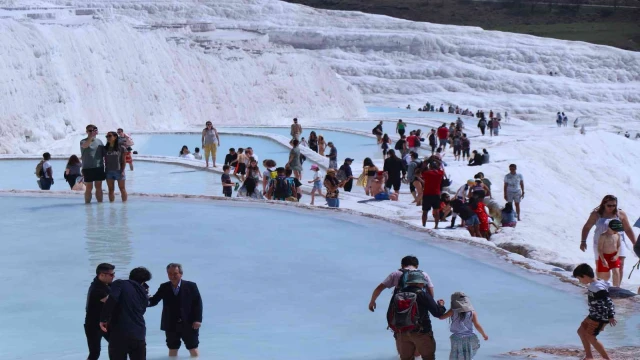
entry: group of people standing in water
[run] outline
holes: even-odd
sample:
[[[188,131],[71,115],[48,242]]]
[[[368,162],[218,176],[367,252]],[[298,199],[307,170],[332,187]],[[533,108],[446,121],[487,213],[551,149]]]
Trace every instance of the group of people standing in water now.
[[[125,184],[126,178],[125,172],[128,163],[130,172],[134,170],[132,154],[133,139],[120,128],[115,131],[108,131],[105,137],[106,144],[98,138],[98,128],[94,125],[86,125],[86,131],[87,137],[80,141],[80,158],[75,155],[70,155],[63,175],[71,190],[84,191],[85,202],[90,203],[92,199],[92,193],[95,186],[96,201],[103,202],[102,182],[106,180],[108,189],[108,198],[111,203],[115,200],[115,184],[117,183],[121,196],[122,201],[126,202],[128,197]],[[36,167],[36,176],[40,178],[39,182],[41,190],[49,190],[53,182],[53,169],[50,163],[51,157],[50,153],[45,153],[42,160]]]

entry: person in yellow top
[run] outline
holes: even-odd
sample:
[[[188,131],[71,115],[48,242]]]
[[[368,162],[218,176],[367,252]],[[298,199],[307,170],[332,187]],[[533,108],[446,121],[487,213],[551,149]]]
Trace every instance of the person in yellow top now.
[[[204,149],[206,166],[207,168],[209,165],[209,157],[212,156],[213,167],[216,168],[216,156],[217,148],[220,144],[219,136],[217,130],[213,127],[211,122],[207,120],[205,129],[203,129],[202,134],[202,148]]]

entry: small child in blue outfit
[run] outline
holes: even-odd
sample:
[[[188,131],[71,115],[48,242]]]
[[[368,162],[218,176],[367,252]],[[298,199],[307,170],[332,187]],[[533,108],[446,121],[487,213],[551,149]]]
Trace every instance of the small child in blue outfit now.
[[[451,308],[439,319],[443,320],[451,317],[450,331],[453,333],[450,337],[451,343],[450,360],[472,360],[480,347],[480,343],[478,338],[474,331],[474,326],[483,337],[485,341],[488,340],[488,336],[481,325],[478,320],[478,316],[471,303],[469,298],[463,292],[456,292],[451,295]],[[444,301],[440,300],[443,306]]]
[[[315,196],[316,192],[320,195],[318,196],[324,197],[323,193],[322,192],[322,177],[319,171],[319,168],[317,164],[312,164],[310,170],[313,171],[313,179],[307,182],[309,183],[313,183],[313,188],[311,194],[311,201],[310,205],[314,205]]]

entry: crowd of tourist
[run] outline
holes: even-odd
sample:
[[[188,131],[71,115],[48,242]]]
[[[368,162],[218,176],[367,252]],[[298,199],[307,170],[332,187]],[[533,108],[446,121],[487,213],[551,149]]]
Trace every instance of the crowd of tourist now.
[[[329,160],[324,176],[319,165],[313,162],[307,169],[313,174],[307,182],[311,188],[311,205],[315,205],[318,197],[324,198],[328,207],[340,207],[340,191],[351,192],[355,182],[372,201],[399,201],[401,187],[408,184],[414,204],[421,209],[421,223],[425,228],[431,214],[436,230],[441,223],[450,221],[449,228],[456,228],[457,217],[472,237],[491,239],[492,229],[513,228],[521,221],[521,204],[525,196],[525,183],[515,164],[510,164],[502,181],[505,204],[494,199],[493,182],[481,171],[456,189],[447,175],[445,158],[448,148],[454,161],[466,161],[468,166],[481,166],[490,162],[489,152],[485,148],[472,150],[463,119],[431,129],[425,136],[420,129],[410,130],[408,124],[399,119],[394,130],[399,137],[394,145],[381,120],[372,130],[383,157],[382,169],[369,157],[363,159],[361,176],[355,177],[351,167],[354,159],[347,157],[339,167],[337,145],[311,130],[306,140],[297,117],[291,126],[291,148],[286,162],[279,164],[273,159],[260,160],[251,147],[230,148],[224,159],[221,176],[222,192],[225,197],[237,196],[258,199],[298,202],[303,195],[302,177],[307,150]],[[417,257],[408,256],[402,259],[401,269],[392,273],[373,292],[369,306],[372,312],[376,307],[376,300],[385,288],[395,288],[387,315],[389,328],[393,330],[400,359],[412,359],[419,354],[424,359],[434,359],[435,347],[429,314],[440,319],[451,319],[451,359],[471,359],[480,347],[474,328],[489,340],[467,295],[461,292],[451,294],[451,309],[447,310],[443,300],[434,301],[433,283],[427,274],[419,270]],[[124,311],[137,322],[146,308],[162,301],[168,308],[185,305],[172,303],[170,295],[185,291],[194,296],[200,307],[178,330],[174,319],[162,319],[171,356],[175,356],[182,340],[193,356],[197,356],[197,330],[202,321],[200,300],[194,283],[189,291],[180,281],[182,270],[180,264],[171,264],[166,268],[171,282],[162,285],[154,297],[149,297],[144,286],[151,276],[146,269],[133,269],[130,280],[111,284],[113,269],[111,264],[101,264],[96,271],[97,276],[89,292],[85,329],[90,351],[89,359],[98,358],[101,338],[110,333],[110,355],[128,352],[131,358],[139,358],[140,336],[114,340],[119,326],[129,326],[111,321],[113,312]],[[606,324],[616,325],[615,312],[608,293],[611,280],[614,287],[620,286],[627,256],[627,243],[633,243],[635,252],[640,256],[640,248],[627,215],[619,209],[616,196],[606,195],[582,228],[581,250],[586,252],[588,232],[595,226],[593,245],[595,268],[583,263],[574,270],[574,276],[589,289],[590,315],[583,321],[578,332],[589,359],[592,346],[606,359],[606,352],[596,337]],[[132,151],[133,139],[121,129],[107,132],[104,144],[98,137],[98,127],[89,124],[86,128],[87,137],[80,142],[80,159],[75,154],[69,158],[64,175],[71,189],[85,191],[85,202],[91,202],[94,187],[98,203],[103,201],[102,180],[107,182],[109,202],[115,200],[114,188],[117,182],[123,202],[128,200],[125,185],[127,163],[133,171]],[[211,122],[207,122],[201,138],[205,167],[217,167],[216,157],[221,138]],[[498,136],[502,117],[499,113],[477,111],[479,134],[488,128],[490,136]],[[41,189],[48,190],[54,184],[50,153],[45,153],[36,170]],[[181,158],[203,160],[198,147],[193,155],[185,144],[178,153]],[[407,305],[419,309],[414,317],[401,316]],[[566,123],[564,114],[558,113],[559,126]],[[449,105],[449,112],[468,114]],[[424,111],[432,111],[433,105],[427,104]],[[132,307],[126,311],[117,306]]]

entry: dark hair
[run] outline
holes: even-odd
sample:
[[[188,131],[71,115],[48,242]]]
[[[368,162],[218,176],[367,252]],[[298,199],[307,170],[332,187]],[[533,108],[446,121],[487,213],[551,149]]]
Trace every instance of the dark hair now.
[[[603,215],[605,210],[606,210],[606,203],[610,201],[615,201],[616,203],[616,207],[614,210],[614,214],[617,214],[618,210],[617,206],[618,204],[617,198],[613,195],[608,195],[604,196],[598,208],[596,209],[599,215],[601,216]]]
[[[286,168],[285,169],[285,174],[288,178],[291,174],[292,176],[293,171],[290,167]]]
[[[115,138],[114,145],[112,146],[110,141],[108,139],[105,147],[105,151],[108,151],[112,149],[118,149],[119,145],[118,136],[116,132],[110,131],[106,134],[107,139],[109,135],[110,135]]]
[[[129,280],[132,280],[137,282],[141,284],[151,280],[152,276],[152,275],[149,271],[149,270],[144,267],[137,267],[133,269],[132,269],[129,275]]]
[[[509,203],[506,203],[504,208],[503,211],[506,212],[510,213],[513,212],[513,206],[511,202],[507,202]]]
[[[234,148],[230,148],[229,151],[231,152],[235,152],[235,149]]]
[[[487,150],[483,148],[483,150],[482,148],[483,153],[488,154],[488,151]]]
[[[411,153],[410,151],[410,155],[412,159],[418,159],[419,155],[418,153],[412,151]]]
[[[297,118],[293,118],[293,121],[297,122],[299,120]]]
[[[223,171],[229,170],[230,168],[230,166],[228,165],[223,165],[222,170],[223,168]]]
[[[389,142],[389,138],[388,134],[384,133],[386,134],[384,134],[382,139],[383,143],[387,143]]]
[[[402,267],[413,266],[417,268],[419,266],[419,262],[418,258],[412,255],[402,257],[401,264]]]
[[[121,128],[118,128],[117,131],[121,131],[123,132],[125,131]]]
[[[86,130],[89,130],[90,128],[92,129],[96,128],[96,126],[92,124],[90,124],[86,126]]]
[[[244,148],[238,148],[237,152],[240,153],[244,153]]]
[[[573,270],[573,277],[576,278],[582,277],[587,276],[585,277],[595,278],[595,276],[593,268],[589,265],[585,263],[583,263],[579,265]]]
[[[299,145],[299,141],[296,139],[295,138],[292,142],[293,146],[295,147]]]
[[[387,153],[387,155],[393,158],[396,158],[397,157],[394,150],[388,150]]]
[[[277,174],[284,174],[285,172],[285,168],[283,167],[278,167],[276,170]]]
[[[112,271],[115,270],[115,266],[111,264],[107,263],[100,263],[96,268],[96,275],[99,275],[100,273],[104,273],[108,271]]]
[[[50,153],[46,152],[43,155],[43,159],[45,160],[49,160],[51,157]]]
[[[363,163],[363,167],[367,167],[367,166],[371,167],[375,165],[373,164],[372,160],[368,157],[364,159]]]
[[[276,162],[274,160],[270,159],[269,159],[267,160],[266,161],[266,166],[270,168],[274,167],[276,166]]]
[[[79,158],[75,155],[71,155],[68,160],[67,165],[66,167],[68,168],[73,165],[79,164],[80,162]]]
[[[185,147],[188,151],[188,147],[185,145],[184,144],[179,153],[179,155],[182,155],[184,150],[185,150]]]
[[[513,167],[517,169],[517,165],[515,164],[511,164],[510,163],[509,168]]]
[[[313,139],[317,139],[317,135],[316,135],[315,131],[311,131],[309,135],[309,137],[310,141],[313,137]]]
[[[194,151],[197,152],[201,151],[200,150],[200,148],[199,147],[195,147]]]

